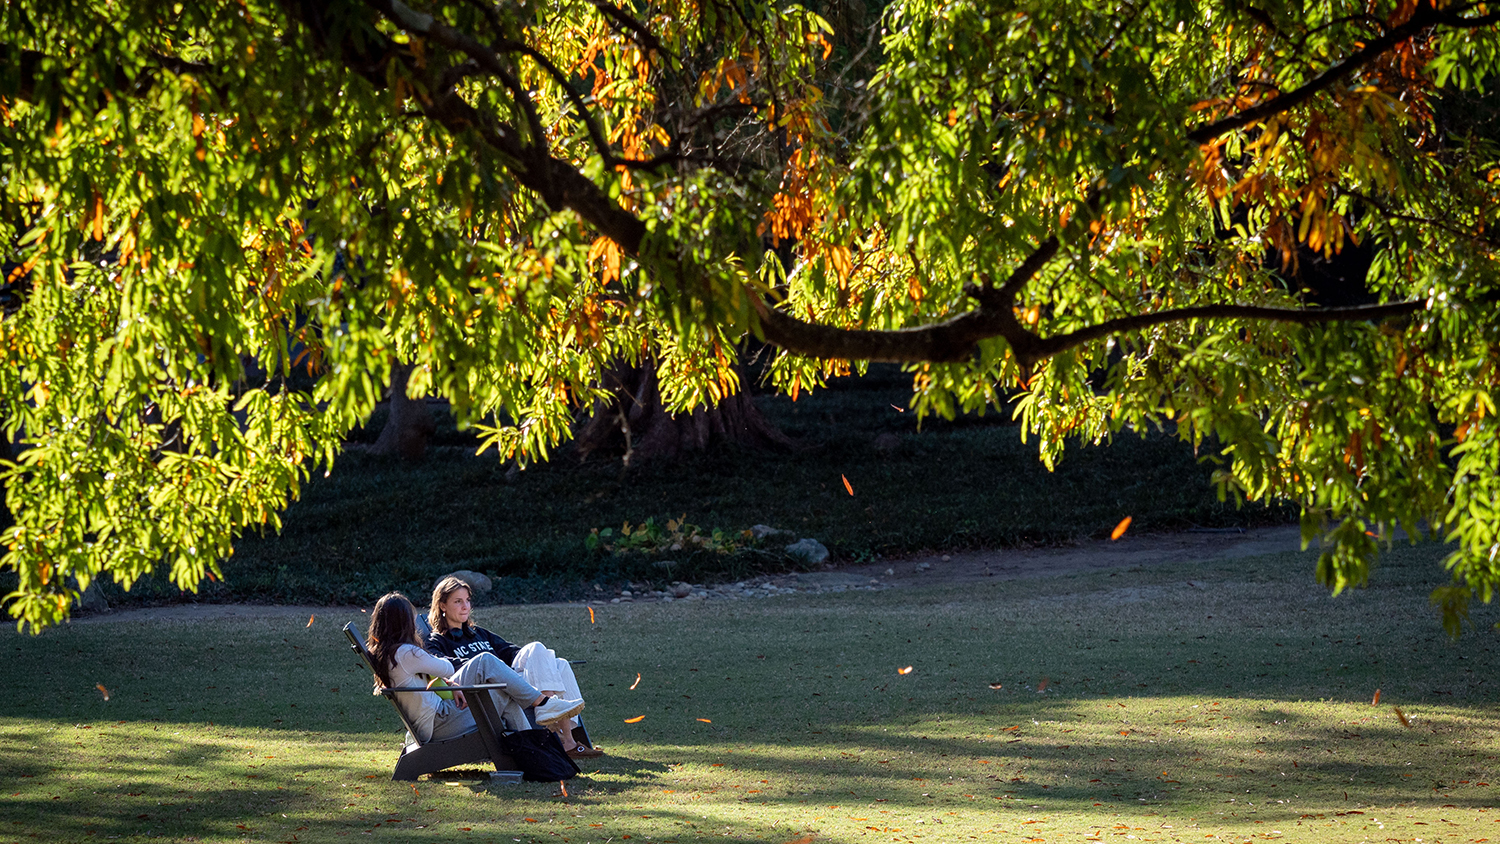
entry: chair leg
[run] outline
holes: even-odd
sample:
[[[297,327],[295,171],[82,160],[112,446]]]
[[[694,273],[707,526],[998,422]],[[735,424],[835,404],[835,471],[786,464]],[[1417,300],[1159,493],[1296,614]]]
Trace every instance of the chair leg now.
[[[582,746],[592,748],[593,745],[581,715],[575,716],[575,725],[572,730],[571,734],[575,742]]]

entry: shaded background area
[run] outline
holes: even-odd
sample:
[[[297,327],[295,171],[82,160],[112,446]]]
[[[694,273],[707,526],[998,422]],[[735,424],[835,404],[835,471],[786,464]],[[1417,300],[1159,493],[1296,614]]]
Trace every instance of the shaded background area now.
[[[1046,545],[1105,535],[1125,516],[1133,517],[1132,533],[1283,522],[1295,515],[1290,507],[1221,503],[1209,479],[1214,466],[1168,432],[1126,433],[1105,449],[1081,443],[1049,474],[1006,413],[921,422],[903,409],[910,397],[910,375],[882,365],[863,378],[839,379],[833,388],[799,396],[758,395],[763,415],[797,443],[792,451],[762,451],[732,445],[624,469],[618,457],[595,454],[582,462],[570,446],[523,471],[489,453],[475,455],[475,440],[443,414],[425,458],[416,464],[368,454],[359,441],[375,441],[383,421],[379,410],[326,479],[317,476],[287,513],[282,533],[243,537],[223,566],[225,578],[189,598],[161,579],[144,580],[128,594],[111,584],[104,590],[112,606],[177,600],[363,604],[394,588],[421,595],[438,576],[462,568],[496,577],[497,589],[480,600],[510,603],[575,598],[593,593],[593,585],[718,581],[798,568],[783,552],[785,539],[724,555],[699,550],[616,556],[584,549],[590,530],[682,518],[695,526],[737,534],[760,523],[824,542],[837,562],[862,562],[919,551]]]

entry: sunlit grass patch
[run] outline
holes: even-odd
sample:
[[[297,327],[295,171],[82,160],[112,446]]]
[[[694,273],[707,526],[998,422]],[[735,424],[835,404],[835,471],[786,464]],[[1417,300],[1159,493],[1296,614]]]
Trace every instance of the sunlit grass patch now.
[[[1310,584],[1310,558],[1298,554],[958,587],[759,600],[600,607],[593,622],[583,606],[487,608],[479,621],[516,639],[540,638],[580,660],[590,728],[609,754],[568,785],[489,786],[476,768],[407,784],[389,781],[400,732],[387,703],[375,698],[337,630],[347,615],[185,623],[80,623],[36,637],[0,636],[0,766],[6,773],[0,840],[69,840],[330,841],[370,833],[392,841],[683,842],[721,838],[781,844],[811,835],[814,841],[1256,841],[1473,840],[1489,837],[1500,780],[1492,682],[1499,660],[1489,631],[1448,644],[1424,600],[1441,573],[1434,548],[1393,553],[1370,588],[1332,600]]]

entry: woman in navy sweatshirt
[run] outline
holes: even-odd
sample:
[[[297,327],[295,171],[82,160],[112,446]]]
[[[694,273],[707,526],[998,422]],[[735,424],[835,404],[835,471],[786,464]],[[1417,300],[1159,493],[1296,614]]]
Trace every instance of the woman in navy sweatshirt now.
[[[426,642],[428,650],[449,658],[456,667],[481,654],[491,654],[513,669],[544,694],[579,702],[581,707],[582,696],[571,666],[538,641],[519,647],[486,629],[475,625],[470,620],[472,609],[470,585],[451,574],[439,581],[433,590],[428,619],[433,632]],[[574,723],[571,717],[545,725],[557,733],[569,755],[575,758],[588,758],[604,755],[600,749],[577,744],[572,734]]]

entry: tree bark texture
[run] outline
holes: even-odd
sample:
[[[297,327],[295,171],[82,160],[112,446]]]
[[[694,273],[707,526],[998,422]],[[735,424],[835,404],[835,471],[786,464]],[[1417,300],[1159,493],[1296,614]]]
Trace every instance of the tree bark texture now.
[[[419,460],[424,456],[428,442],[437,427],[424,398],[411,398],[406,394],[412,365],[397,363],[392,365],[388,417],[377,440],[371,447],[371,453],[381,455],[395,455],[404,460],[413,461]]]
[[[655,366],[647,363],[637,366],[621,366],[605,376],[613,398],[596,405],[593,415],[581,425],[576,433],[576,441],[583,458],[596,451],[622,455],[626,466],[656,459],[670,459],[686,453],[703,451],[717,444],[733,443],[762,449],[783,450],[793,448],[794,442],[764,418],[748,393],[742,390],[709,407],[701,407],[687,414],[672,414],[663,406]]]

